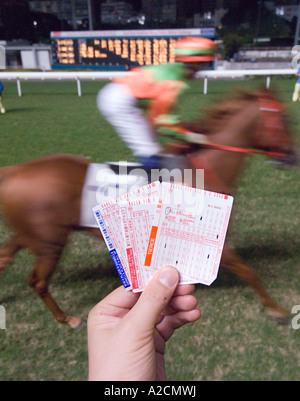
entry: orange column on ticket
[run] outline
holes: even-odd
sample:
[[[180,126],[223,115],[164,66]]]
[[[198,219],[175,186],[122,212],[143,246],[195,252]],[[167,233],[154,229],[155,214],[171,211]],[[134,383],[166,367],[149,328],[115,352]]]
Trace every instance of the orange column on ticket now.
[[[158,227],[154,226],[152,226],[149,240],[148,245],[145,261],[145,266],[150,267],[153,251],[157,233],[158,229]]]

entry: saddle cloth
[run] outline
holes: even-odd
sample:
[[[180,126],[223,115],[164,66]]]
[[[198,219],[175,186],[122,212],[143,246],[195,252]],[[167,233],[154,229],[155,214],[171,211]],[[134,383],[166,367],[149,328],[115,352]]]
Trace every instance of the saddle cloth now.
[[[96,220],[92,211],[93,207],[110,199],[119,197],[123,194],[127,193],[136,188],[148,184],[148,176],[145,170],[143,170],[141,165],[137,163],[116,162],[102,164],[90,163],[88,167],[82,192],[81,199],[80,224],[83,227],[98,227]]]

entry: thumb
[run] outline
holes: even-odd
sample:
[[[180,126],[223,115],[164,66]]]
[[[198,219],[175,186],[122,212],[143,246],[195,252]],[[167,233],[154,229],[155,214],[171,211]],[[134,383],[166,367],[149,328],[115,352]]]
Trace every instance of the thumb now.
[[[135,322],[139,327],[143,327],[144,330],[151,330],[154,328],[158,318],[169,302],[179,282],[179,273],[174,267],[166,266],[159,269],[147,284],[141,296],[136,304],[129,313],[131,319],[135,320]]]

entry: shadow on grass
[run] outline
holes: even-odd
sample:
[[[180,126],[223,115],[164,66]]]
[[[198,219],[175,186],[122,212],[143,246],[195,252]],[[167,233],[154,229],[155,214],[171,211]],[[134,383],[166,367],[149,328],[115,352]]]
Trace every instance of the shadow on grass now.
[[[6,113],[5,114],[18,113],[22,113],[35,112],[39,110],[37,107],[24,107],[20,108],[10,108],[6,109]]]
[[[295,237],[290,238],[285,236],[284,247],[282,239],[278,238],[271,242],[256,244],[250,244],[244,247],[236,248],[235,250],[245,263],[255,271],[264,283],[265,280],[261,277],[267,274],[267,269],[273,264],[279,265],[281,262],[285,262],[295,257],[300,248],[299,238]],[[211,286],[215,288],[228,288],[249,287],[249,285],[236,276],[226,271],[220,266],[218,276],[214,283]],[[272,275],[277,279],[279,279],[279,273],[277,273],[280,269],[275,267],[272,271]],[[199,287],[205,290],[211,287],[201,286]]]
[[[82,268],[78,270],[74,269],[68,276],[59,281],[61,285],[65,282],[71,281],[74,283],[80,282],[97,281],[102,279],[111,277],[116,278],[118,277],[118,273],[113,265],[105,265],[99,264],[98,266],[90,267],[92,266]]]
[[[264,259],[268,261],[275,259],[278,261],[285,260],[294,256],[299,251],[300,247],[300,243],[299,238],[294,236],[290,237],[285,236],[284,242],[282,238],[274,238],[273,242],[267,241],[266,243],[252,244],[236,249],[237,253],[244,259],[250,263],[257,261],[257,259]]]

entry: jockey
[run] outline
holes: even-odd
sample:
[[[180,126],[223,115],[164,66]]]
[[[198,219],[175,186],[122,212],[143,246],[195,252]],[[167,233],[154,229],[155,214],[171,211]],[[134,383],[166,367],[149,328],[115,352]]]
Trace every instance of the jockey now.
[[[6,112],[6,111],[3,104],[2,98],[3,86],[2,82],[0,80],[0,113],[3,114]]]
[[[100,90],[97,97],[97,105],[99,110],[110,124],[114,127],[119,136],[131,150],[136,158],[147,168],[155,168],[160,166],[160,154],[162,148],[156,139],[155,129],[162,125],[171,125],[179,123],[179,117],[171,113],[171,109],[176,103],[178,97],[188,86],[186,81],[192,79],[199,68],[199,63],[213,60],[216,43],[212,40],[200,37],[185,37],[177,40],[175,46],[175,63],[171,63],[146,66],[134,69],[129,73],[114,79]],[[148,105],[145,113],[139,105],[139,100],[148,100]]]

